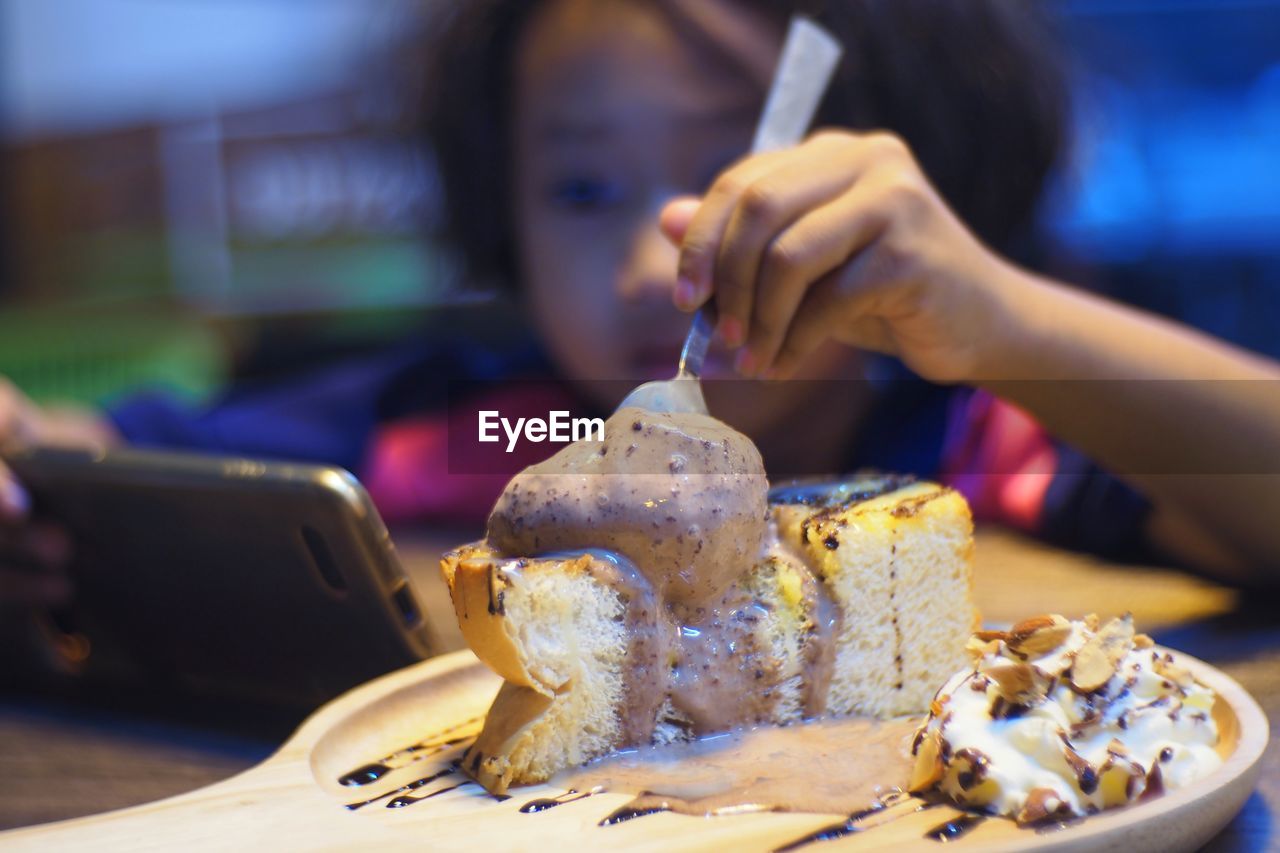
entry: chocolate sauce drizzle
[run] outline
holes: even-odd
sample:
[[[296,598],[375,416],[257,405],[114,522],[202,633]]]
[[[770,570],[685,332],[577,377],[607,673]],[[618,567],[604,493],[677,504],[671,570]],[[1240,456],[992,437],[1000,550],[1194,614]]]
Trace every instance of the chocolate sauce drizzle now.
[[[438,754],[473,739],[477,733],[473,731],[463,734],[454,734],[466,728],[474,728],[484,717],[477,716],[458,723],[432,735],[419,742],[398,750],[373,762],[361,766],[339,777],[337,782],[344,787],[360,787],[377,781],[392,771]]]
[[[597,787],[587,791],[582,792],[572,789],[555,797],[534,799],[526,803],[519,808],[519,812],[525,814],[538,813],[564,804],[581,800],[601,792],[602,788]]]
[[[944,843],[957,840],[987,820],[988,816],[970,813],[966,813],[944,823],[934,827],[925,833],[924,838]]]
[[[899,615],[895,597],[895,592],[897,585],[896,542],[891,545],[890,570],[890,582],[888,594],[895,640],[895,663],[897,678],[895,689],[902,690],[904,683],[904,667],[902,653],[902,631],[899,622]],[[897,528],[892,530],[892,535],[897,536]]]
[[[636,807],[624,805],[599,821],[597,825],[601,827],[611,826],[638,818],[669,811],[669,807],[665,805],[646,807]]]
[[[904,792],[894,792],[884,796],[867,808],[849,814],[844,821],[826,826],[775,849],[772,853],[784,853],[817,842],[834,840],[855,833],[865,831],[869,828],[858,825],[866,818],[911,800],[912,797]],[[903,812],[899,817],[934,807],[923,803],[912,810]]]
[[[784,853],[816,842],[833,840],[864,830],[855,824],[867,813],[855,813],[844,821],[826,826],[775,849],[773,853]]]
[[[402,795],[425,786],[439,779],[457,773],[457,768],[452,765],[446,768],[380,795],[364,801],[348,804],[344,807],[351,812],[383,799],[397,795]]]
[[[424,800],[429,799],[469,784],[477,784],[469,780],[463,782],[436,790],[424,795],[416,796],[402,795],[390,800],[387,804],[386,808],[401,808]]]
[[[391,771],[390,767],[381,763],[370,763],[356,769],[338,778],[338,783],[346,787],[354,787],[366,785],[378,780]]]

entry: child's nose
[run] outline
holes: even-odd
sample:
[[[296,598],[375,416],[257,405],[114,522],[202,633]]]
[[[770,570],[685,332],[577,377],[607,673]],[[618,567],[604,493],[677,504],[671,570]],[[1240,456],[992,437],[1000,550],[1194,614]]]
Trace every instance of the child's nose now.
[[[622,302],[630,304],[657,298],[670,303],[678,257],[677,249],[662,235],[655,215],[638,226],[630,241],[616,284],[618,295]]]

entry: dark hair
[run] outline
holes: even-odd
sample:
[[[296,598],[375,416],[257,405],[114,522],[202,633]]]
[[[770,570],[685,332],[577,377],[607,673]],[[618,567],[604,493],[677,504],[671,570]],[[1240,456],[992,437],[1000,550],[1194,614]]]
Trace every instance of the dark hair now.
[[[845,57],[821,109],[820,123],[856,129],[886,129],[903,137],[944,198],[985,242],[1004,252],[1019,252],[1032,232],[1038,200],[1066,137],[1067,85],[1048,25],[1031,0],[740,0],[782,21],[793,12],[808,14],[829,29],[845,46]],[[424,62],[423,127],[437,161],[444,198],[443,238],[459,251],[468,281],[508,287],[518,280],[509,189],[512,183],[510,141],[512,64],[520,34],[540,3],[529,0],[457,0],[445,9],[433,2],[425,43],[416,45]]]

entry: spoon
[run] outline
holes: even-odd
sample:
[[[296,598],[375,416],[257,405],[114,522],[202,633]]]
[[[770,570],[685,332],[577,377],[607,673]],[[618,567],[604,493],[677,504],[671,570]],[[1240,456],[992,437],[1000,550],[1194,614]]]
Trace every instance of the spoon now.
[[[842,53],[842,48],[832,35],[804,15],[791,18],[781,56],[773,77],[751,147],[752,155],[799,144],[810,124]],[[699,379],[715,325],[714,306],[708,303],[697,310],[681,351],[677,373],[672,379],[646,382],[630,392],[618,408],[637,407],[653,411],[709,414]]]

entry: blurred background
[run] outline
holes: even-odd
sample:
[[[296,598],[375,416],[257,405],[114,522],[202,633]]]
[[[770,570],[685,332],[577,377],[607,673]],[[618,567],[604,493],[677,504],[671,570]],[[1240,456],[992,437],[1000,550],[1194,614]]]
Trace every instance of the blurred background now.
[[[129,387],[156,384],[198,401],[232,378],[267,375],[380,345],[465,311],[478,297],[459,286],[448,259],[424,236],[437,209],[431,157],[410,137],[412,93],[391,57],[425,3],[338,0],[0,0],[0,370],[36,398],[104,402]],[[1076,72],[1077,141],[1042,217],[1061,269],[1076,280],[1259,350],[1280,356],[1280,49],[1280,0],[1044,0],[1057,15]]]

